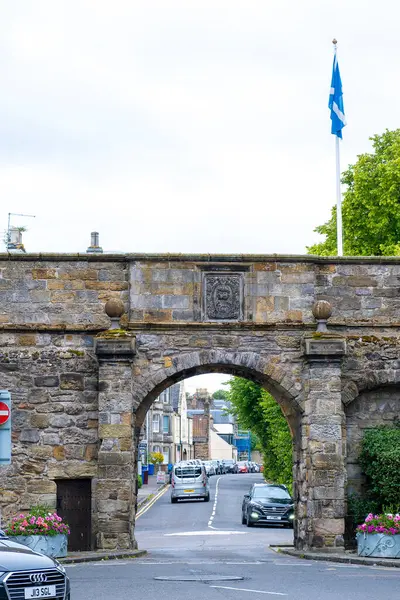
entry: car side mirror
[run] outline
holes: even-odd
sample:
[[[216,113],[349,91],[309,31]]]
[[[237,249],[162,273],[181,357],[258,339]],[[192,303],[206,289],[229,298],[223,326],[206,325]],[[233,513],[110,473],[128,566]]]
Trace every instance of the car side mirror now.
[[[245,494],[244,497],[245,498],[247,499],[250,498],[250,494]]]

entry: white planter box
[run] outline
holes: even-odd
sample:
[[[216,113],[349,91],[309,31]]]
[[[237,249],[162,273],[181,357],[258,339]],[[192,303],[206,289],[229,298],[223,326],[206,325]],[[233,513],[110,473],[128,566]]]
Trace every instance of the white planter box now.
[[[12,536],[10,539],[26,546],[35,551],[54,558],[59,557],[65,557],[67,554],[67,548],[68,536],[64,534],[60,534],[53,536],[34,535],[26,536]]]
[[[390,535],[379,533],[357,533],[357,552],[359,556],[387,558],[400,558],[400,534]]]

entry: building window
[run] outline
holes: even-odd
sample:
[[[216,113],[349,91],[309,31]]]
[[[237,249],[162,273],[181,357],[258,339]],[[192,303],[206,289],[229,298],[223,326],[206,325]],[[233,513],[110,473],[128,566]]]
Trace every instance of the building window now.
[[[170,402],[170,390],[169,388],[163,392],[163,401],[165,404],[169,404]]]
[[[170,430],[170,420],[169,416],[164,415],[163,418],[163,433],[165,434],[169,434]]]
[[[152,429],[153,433],[159,433],[160,431],[160,421],[159,414],[153,414],[153,418],[152,421],[153,425]]]
[[[153,449],[154,454],[155,452],[160,453],[161,451],[161,449],[159,445],[155,445],[154,444]]]
[[[163,452],[164,460],[164,464],[168,464],[169,462],[169,448],[165,447],[164,446]]]

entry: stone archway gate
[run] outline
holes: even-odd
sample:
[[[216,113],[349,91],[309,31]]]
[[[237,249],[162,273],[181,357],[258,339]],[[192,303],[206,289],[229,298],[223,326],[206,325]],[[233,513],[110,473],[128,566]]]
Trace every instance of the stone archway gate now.
[[[295,544],[299,548],[343,545],[347,472],[347,407],[365,391],[396,386],[399,380],[399,322],[400,260],[388,258],[322,258],[310,256],[108,255],[0,255],[0,387],[13,393],[13,463],[2,471],[0,502],[5,516],[38,502],[55,503],[57,481],[84,478],[92,479],[93,508],[92,515],[93,546],[103,548],[134,547],[137,437],[148,407],[164,388],[190,375],[215,371],[248,377],[268,389],[280,404],[293,433],[296,512]],[[327,330],[316,331],[316,320],[330,315]],[[313,306],[323,299],[331,304]],[[358,470],[352,461],[351,477]]]

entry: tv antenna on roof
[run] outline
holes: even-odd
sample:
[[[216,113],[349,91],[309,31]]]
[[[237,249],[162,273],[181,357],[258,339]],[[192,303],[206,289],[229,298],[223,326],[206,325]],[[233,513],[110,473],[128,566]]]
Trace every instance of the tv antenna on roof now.
[[[19,213],[13,213],[9,212],[8,215],[8,222],[6,240],[6,245],[8,250],[11,239],[10,241],[11,221],[11,216],[18,216],[25,217],[34,218],[37,216],[35,215],[31,215]]]

